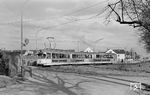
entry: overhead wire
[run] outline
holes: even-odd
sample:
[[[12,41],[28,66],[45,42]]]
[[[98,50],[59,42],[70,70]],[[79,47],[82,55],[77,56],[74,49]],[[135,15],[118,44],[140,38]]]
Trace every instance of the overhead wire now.
[[[61,16],[57,17],[53,17],[53,19],[55,19],[67,16],[75,14],[81,12],[81,11],[86,10],[90,8],[95,7],[101,4],[108,2],[110,0],[106,0],[102,1],[92,4],[89,6],[79,9],[69,13],[67,13]]]
[[[59,27],[65,25],[69,24],[80,21],[85,20],[89,20],[94,18],[100,15],[104,12],[105,9],[105,7],[103,11],[102,9],[102,12],[100,12],[97,14],[93,16],[86,18],[82,19],[78,19],[67,22],[62,23],[57,25],[45,27],[39,26],[40,27],[39,30],[36,31],[36,36],[40,31],[45,30],[46,30]],[[66,14],[60,17],[60,18],[63,17],[67,16],[78,13],[84,10],[97,6],[104,3],[108,1],[109,0],[104,0],[106,1],[102,1],[91,5],[81,9],[75,11],[68,14]],[[26,0],[24,3],[24,4],[28,2],[28,0]],[[7,24],[12,24],[10,22]]]
[[[57,25],[45,27],[43,27],[38,30],[37,29],[37,33],[43,30],[46,30],[55,28],[65,25],[69,24],[80,21],[84,20],[88,20],[93,19],[103,13],[104,12],[101,12],[96,15],[83,19],[78,19],[68,22],[62,23]]]
[[[72,21],[66,22],[65,23],[62,23],[58,25],[55,25],[56,26],[44,27],[38,30],[37,33],[39,33],[40,31],[42,31],[42,30],[47,30],[48,29],[56,28],[64,25],[63,25],[70,24],[70,23],[74,23],[74,22],[82,21],[82,20],[89,20],[89,19],[92,19],[104,13],[107,8],[106,7],[104,9],[103,8],[101,12],[98,13],[98,14],[92,16],[87,18],[84,18],[84,19],[76,19]],[[59,43],[66,42],[66,41],[56,41],[58,43],[59,42]],[[73,14],[77,12],[81,11],[80,9],[79,11],[73,12],[69,14]],[[69,41],[69,42],[78,42],[78,41]],[[87,8],[90,8],[90,7],[87,7]],[[86,9],[84,8],[84,9]],[[98,3],[99,4],[99,3]],[[68,41],[67,41],[68,42]]]
[[[78,22],[78,21],[82,21],[82,20],[89,20],[89,19],[92,19],[102,14],[105,12],[105,10],[107,9],[107,7],[104,8],[101,12],[99,12],[99,13],[90,17],[88,17],[84,19],[80,19],[78,18],[72,21],[69,22],[62,23],[58,25],[54,25],[54,26],[43,27],[37,31],[46,30],[46,29],[56,28],[56,27],[63,26],[63,25],[70,24],[70,23]],[[99,3],[94,4],[88,7],[79,10],[81,10],[76,11],[69,14],[73,14],[85,9],[84,10],[93,7],[94,5],[97,5],[99,4],[102,3],[102,2],[99,2]],[[104,4],[106,1],[105,2],[103,1]],[[108,0],[107,0],[108,1]],[[66,16],[67,16],[67,15]]]
[[[96,6],[100,4],[102,4],[110,0],[104,0],[106,1],[102,1],[91,5],[81,9],[75,11],[70,13],[66,14],[67,16],[70,15],[77,13],[82,11]]]
[[[56,18],[60,18],[74,14],[82,11],[96,6],[100,4],[102,4],[108,1],[109,0],[106,0],[99,2],[91,5],[84,8],[82,8],[73,12],[66,14],[62,16]],[[49,28],[48,27],[44,27],[40,26],[38,27],[43,27],[37,31],[40,31],[44,29],[48,29],[53,28],[51,27],[56,27],[64,25],[75,22],[83,20],[93,19],[92,18],[96,17],[96,15],[94,16],[88,18],[82,19],[78,19],[68,22],[63,23],[58,25],[50,26],[49,27]],[[24,4],[22,5],[24,5],[30,0],[25,0]],[[6,6],[8,9],[8,10],[12,11],[12,9],[10,9]],[[101,14],[102,13],[98,14],[97,15],[97,16]],[[11,24],[11,22],[7,23],[10,24]],[[3,24],[2,22],[1,24]],[[6,24],[5,22],[4,24]],[[6,4],[5,3],[5,5],[6,5]],[[17,22],[18,22],[18,21],[17,20]],[[13,22],[12,23],[13,25]]]
[[[78,22],[78,21],[82,21],[82,20],[89,20],[89,19],[92,19],[103,13],[103,12],[101,12],[93,16],[84,19],[77,19],[72,21],[69,21],[69,22],[65,22],[58,25],[54,25],[54,26],[43,27],[39,29],[38,32],[42,31],[42,30],[47,30],[48,29],[56,28],[60,26],[63,26],[63,25],[70,24],[70,23]],[[63,15],[62,17],[69,16],[69,15],[72,15],[96,6],[106,2],[106,1],[101,1],[101,2],[96,3],[89,6],[88,7],[83,8],[70,13],[71,13]],[[8,10],[9,10],[14,13],[12,10],[12,9],[8,8]],[[28,2],[28,0],[25,1],[24,4]],[[11,24],[11,22],[9,22],[8,24]],[[41,26],[39,26],[40,28]],[[24,8],[24,5],[23,5]],[[108,1],[108,0],[107,0]],[[7,6],[6,6],[7,7]],[[18,22],[18,21],[17,21]],[[2,24],[2,23],[1,23]],[[13,23],[12,23],[13,24]]]

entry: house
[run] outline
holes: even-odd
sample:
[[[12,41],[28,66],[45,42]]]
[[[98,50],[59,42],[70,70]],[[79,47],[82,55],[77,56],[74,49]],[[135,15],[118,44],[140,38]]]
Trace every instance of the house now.
[[[113,49],[115,50],[110,49],[105,52],[107,53],[112,53],[117,55],[116,60],[116,61],[121,62],[125,61],[125,56],[126,58],[125,54],[125,50],[121,49]]]
[[[90,48],[88,46],[88,48],[83,51],[85,52],[95,52]]]

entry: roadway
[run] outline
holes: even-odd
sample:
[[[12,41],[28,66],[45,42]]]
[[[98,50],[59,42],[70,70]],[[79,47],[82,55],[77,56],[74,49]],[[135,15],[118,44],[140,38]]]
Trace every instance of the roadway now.
[[[0,95],[149,95],[147,94],[141,90],[135,90],[135,91],[130,89],[130,83],[135,82],[136,81],[131,81],[127,79],[123,78],[118,78],[114,76],[104,75],[96,75],[98,76],[91,75],[87,75],[71,73],[54,72],[45,70],[34,69],[32,77],[27,73],[26,74],[26,81],[21,81],[20,80],[21,84],[17,84],[12,86],[1,89],[0,90]]]

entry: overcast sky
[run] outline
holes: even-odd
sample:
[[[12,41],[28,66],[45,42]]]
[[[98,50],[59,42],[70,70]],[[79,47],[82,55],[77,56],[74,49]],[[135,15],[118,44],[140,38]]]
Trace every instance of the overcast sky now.
[[[56,42],[56,48],[69,49],[73,49],[77,50],[78,49],[83,50],[88,47],[94,48],[98,51],[103,51],[109,48],[121,48],[128,49],[132,48],[141,54],[144,54],[144,49],[142,48],[142,44],[139,44],[138,39],[138,31],[127,25],[121,25],[114,21],[115,20],[113,17],[111,22],[108,25],[105,19],[106,15],[105,13],[101,15],[95,16],[102,13],[104,9],[111,0],[0,0],[0,27],[1,33],[0,40],[0,48],[13,49],[20,49],[20,18],[21,10],[23,10],[24,38],[28,38],[30,41],[29,45],[24,49],[35,49],[36,47],[35,41],[37,35],[38,44],[38,48],[44,48],[44,42],[48,48],[48,40],[46,40],[46,37],[54,37]],[[86,20],[80,20],[84,18]],[[103,40],[95,41],[99,39]]]

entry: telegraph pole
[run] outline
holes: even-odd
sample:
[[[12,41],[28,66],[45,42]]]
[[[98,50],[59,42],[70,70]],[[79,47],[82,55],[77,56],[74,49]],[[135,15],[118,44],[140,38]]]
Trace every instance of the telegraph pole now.
[[[36,52],[38,49],[38,33],[42,30],[40,29],[38,30],[37,30],[35,34],[35,38],[36,42],[35,41],[36,45]]]
[[[21,55],[22,57],[23,49],[23,13],[21,11]]]
[[[21,62],[20,60],[21,68],[21,76],[23,77],[24,76],[23,73],[23,55],[22,57],[23,53],[23,10],[21,10],[20,25],[21,23]]]
[[[35,35],[36,41],[36,52],[38,50],[37,46],[38,42],[37,43],[38,38],[37,40],[38,30]]]
[[[78,48],[78,52],[80,52],[80,46],[79,48],[80,42],[78,39],[77,44]]]

